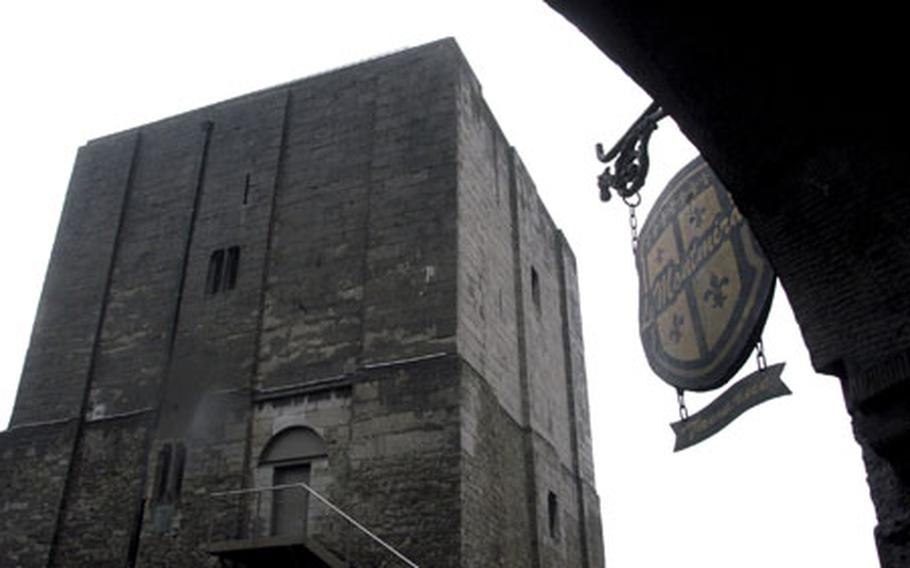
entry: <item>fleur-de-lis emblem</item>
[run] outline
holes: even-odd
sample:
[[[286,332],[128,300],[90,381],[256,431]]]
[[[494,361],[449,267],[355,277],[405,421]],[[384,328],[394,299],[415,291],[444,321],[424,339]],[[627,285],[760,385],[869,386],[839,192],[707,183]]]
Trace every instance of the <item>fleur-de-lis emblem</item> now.
[[[726,276],[720,277],[716,274],[712,272],[710,276],[709,289],[704,292],[703,296],[703,300],[712,302],[712,308],[722,309],[727,298],[726,294],[723,293],[723,287],[729,284],[729,278]]]
[[[701,227],[704,221],[705,216],[707,212],[707,207],[697,205],[690,207],[688,221],[691,226],[696,229]]]
[[[674,312],[672,320],[671,328],[668,334],[669,340],[674,344],[678,344],[682,338],[682,326],[685,320],[683,315]]]

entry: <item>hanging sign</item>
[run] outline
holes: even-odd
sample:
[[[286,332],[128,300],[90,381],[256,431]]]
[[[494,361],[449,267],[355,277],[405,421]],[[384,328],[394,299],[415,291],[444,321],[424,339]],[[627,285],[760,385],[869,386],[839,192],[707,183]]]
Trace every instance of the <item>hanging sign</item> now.
[[[792,393],[780,378],[785,364],[779,363],[752,373],[734,384],[702,410],[682,420],[672,423],[671,427],[676,435],[674,451],[678,451],[698,443],[718,432],[747,410],[767,400]]]
[[[649,364],[658,376],[677,389],[680,399],[682,420],[671,425],[677,436],[675,451],[699,442],[719,431],[746,410],[764,401],[791,392],[780,379],[783,363],[766,368],[763,363],[759,370],[738,382],[700,412],[689,417],[682,402],[682,392],[711,390],[723,386],[740,369],[759,339],[771,304],[775,276],[753,235],[731,198],[705,161],[699,156],[672,179],[653,207],[639,235],[636,257],[640,286],[640,335]]]
[[[640,334],[649,364],[659,377],[679,389],[697,391],[714,389],[726,383],[743,364],[759,337],[771,304],[774,280],[774,274],[747,225],[726,191],[705,161],[699,156],[672,179],[653,207],[641,231],[636,256],[640,285]]]

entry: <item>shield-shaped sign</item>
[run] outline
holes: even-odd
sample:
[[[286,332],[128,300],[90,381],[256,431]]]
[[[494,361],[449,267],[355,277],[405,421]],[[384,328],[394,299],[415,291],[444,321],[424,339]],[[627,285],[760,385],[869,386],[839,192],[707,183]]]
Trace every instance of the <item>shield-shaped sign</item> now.
[[[744,363],[759,336],[767,316],[773,293],[774,274],[750,230],[725,189],[704,160],[698,157],[672,179],[653,207],[642,229],[636,255],[640,284],[640,334],[650,366],[663,380],[680,389],[698,391],[714,389],[726,383]]]

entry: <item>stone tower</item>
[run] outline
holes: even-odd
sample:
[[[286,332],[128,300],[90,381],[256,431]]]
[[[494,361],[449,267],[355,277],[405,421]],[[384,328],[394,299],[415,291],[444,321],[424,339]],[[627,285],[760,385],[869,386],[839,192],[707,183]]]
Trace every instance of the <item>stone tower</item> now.
[[[0,566],[141,566],[270,565],[406,566],[388,547],[422,567],[603,566],[598,497],[595,490],[575,265],[571,250],[540,201],[532,181],[481,97],[480,86],[454,41],[449,39],[255,93],[92,141],[78,152],[9,429],[0,435]]]

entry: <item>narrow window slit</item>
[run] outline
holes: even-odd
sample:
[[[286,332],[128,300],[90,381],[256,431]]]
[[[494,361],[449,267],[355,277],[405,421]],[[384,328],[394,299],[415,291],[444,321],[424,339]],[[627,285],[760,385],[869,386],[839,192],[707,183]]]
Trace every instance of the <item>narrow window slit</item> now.
[[[205,289],[207,294],[211,295],[217,293],[221,288],[222,275],[224,262],[224,249],[218,249],[212,253],[210,257]]]
[[[171,464],[172,450],[171,444],[165,444],[159,451],[156,469],[155,502],[160,502],[164,500],[167,494],[168,481]]]
[[[180,497],[184,475],[186,456],[186,449],[183,443],[177,443],[175,451],[172,480],[172,486],[169,491],[175,500]]]
[[[240,251],[239,246],[233,246],[227,249],[227,263],[225,269],[225,281],[224,290],[231,290],[235,288],[239,269]]]
[[[550,537],[555,540],[559,540],[559,519],[558,502],[557,497],[554,492],[550,491],[549,490],[547,499],[548,511],[548,521]]]
[[[236,286],[239,273],[240,251],[240,246],[233,246],[226,249],[218,249],[213,252],[210,257],[205,287],[206,294],[213,295],[223,291],[233,290]]]

